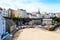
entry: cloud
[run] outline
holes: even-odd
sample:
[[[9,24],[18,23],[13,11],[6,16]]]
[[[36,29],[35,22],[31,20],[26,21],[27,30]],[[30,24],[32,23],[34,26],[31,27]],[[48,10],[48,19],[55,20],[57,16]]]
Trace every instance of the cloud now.
[[[7,0],[3,1],[5,0],[0,0],[0,6],[7,9],[10,8],[14,9],[18,9],[18,8],[27,10],[27,12],[28,12],[38,11],[39,7],[42,13],[44,11],[49,12],[56,12],[60,11],[60,4],[47,4],[43,2],[40,0]]]

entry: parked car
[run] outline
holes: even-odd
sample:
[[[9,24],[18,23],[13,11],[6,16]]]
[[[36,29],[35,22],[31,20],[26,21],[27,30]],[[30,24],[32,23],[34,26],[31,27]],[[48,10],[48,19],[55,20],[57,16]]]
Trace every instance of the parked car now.
[[[49,28],[50,31],[53,31],[60,27],[60,22],[56,24]]]

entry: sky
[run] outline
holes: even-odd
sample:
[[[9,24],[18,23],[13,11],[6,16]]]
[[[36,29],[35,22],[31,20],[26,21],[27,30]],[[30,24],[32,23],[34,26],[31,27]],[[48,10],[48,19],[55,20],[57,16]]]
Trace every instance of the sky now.
[[[0,7],[8,9],[8,8],[15,9],[23,9],[27,11],[27,12],[31,12],[38,11],[39,8],[40,10],[40,12],[60,12],[60,0],[0,0]]]

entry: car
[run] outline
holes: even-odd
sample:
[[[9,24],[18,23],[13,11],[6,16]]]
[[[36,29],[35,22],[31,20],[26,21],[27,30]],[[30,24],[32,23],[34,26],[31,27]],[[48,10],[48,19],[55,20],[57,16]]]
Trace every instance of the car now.
[[[60,27],[60,22],[56,24],[49,28],[50,31],[53,31]]]

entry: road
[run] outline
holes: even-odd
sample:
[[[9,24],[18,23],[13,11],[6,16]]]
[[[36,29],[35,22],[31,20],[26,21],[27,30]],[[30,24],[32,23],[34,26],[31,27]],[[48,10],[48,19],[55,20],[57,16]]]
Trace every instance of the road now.
[[[28,29],[24,29],[17,32],[18,36],[18,37],[14,39],[16,40],[60,40],[60,33],[57,33],[45,30],[38,28],[28,28],[30,29],[26,28]],[[22,33],[19,33],[20,32]]]

